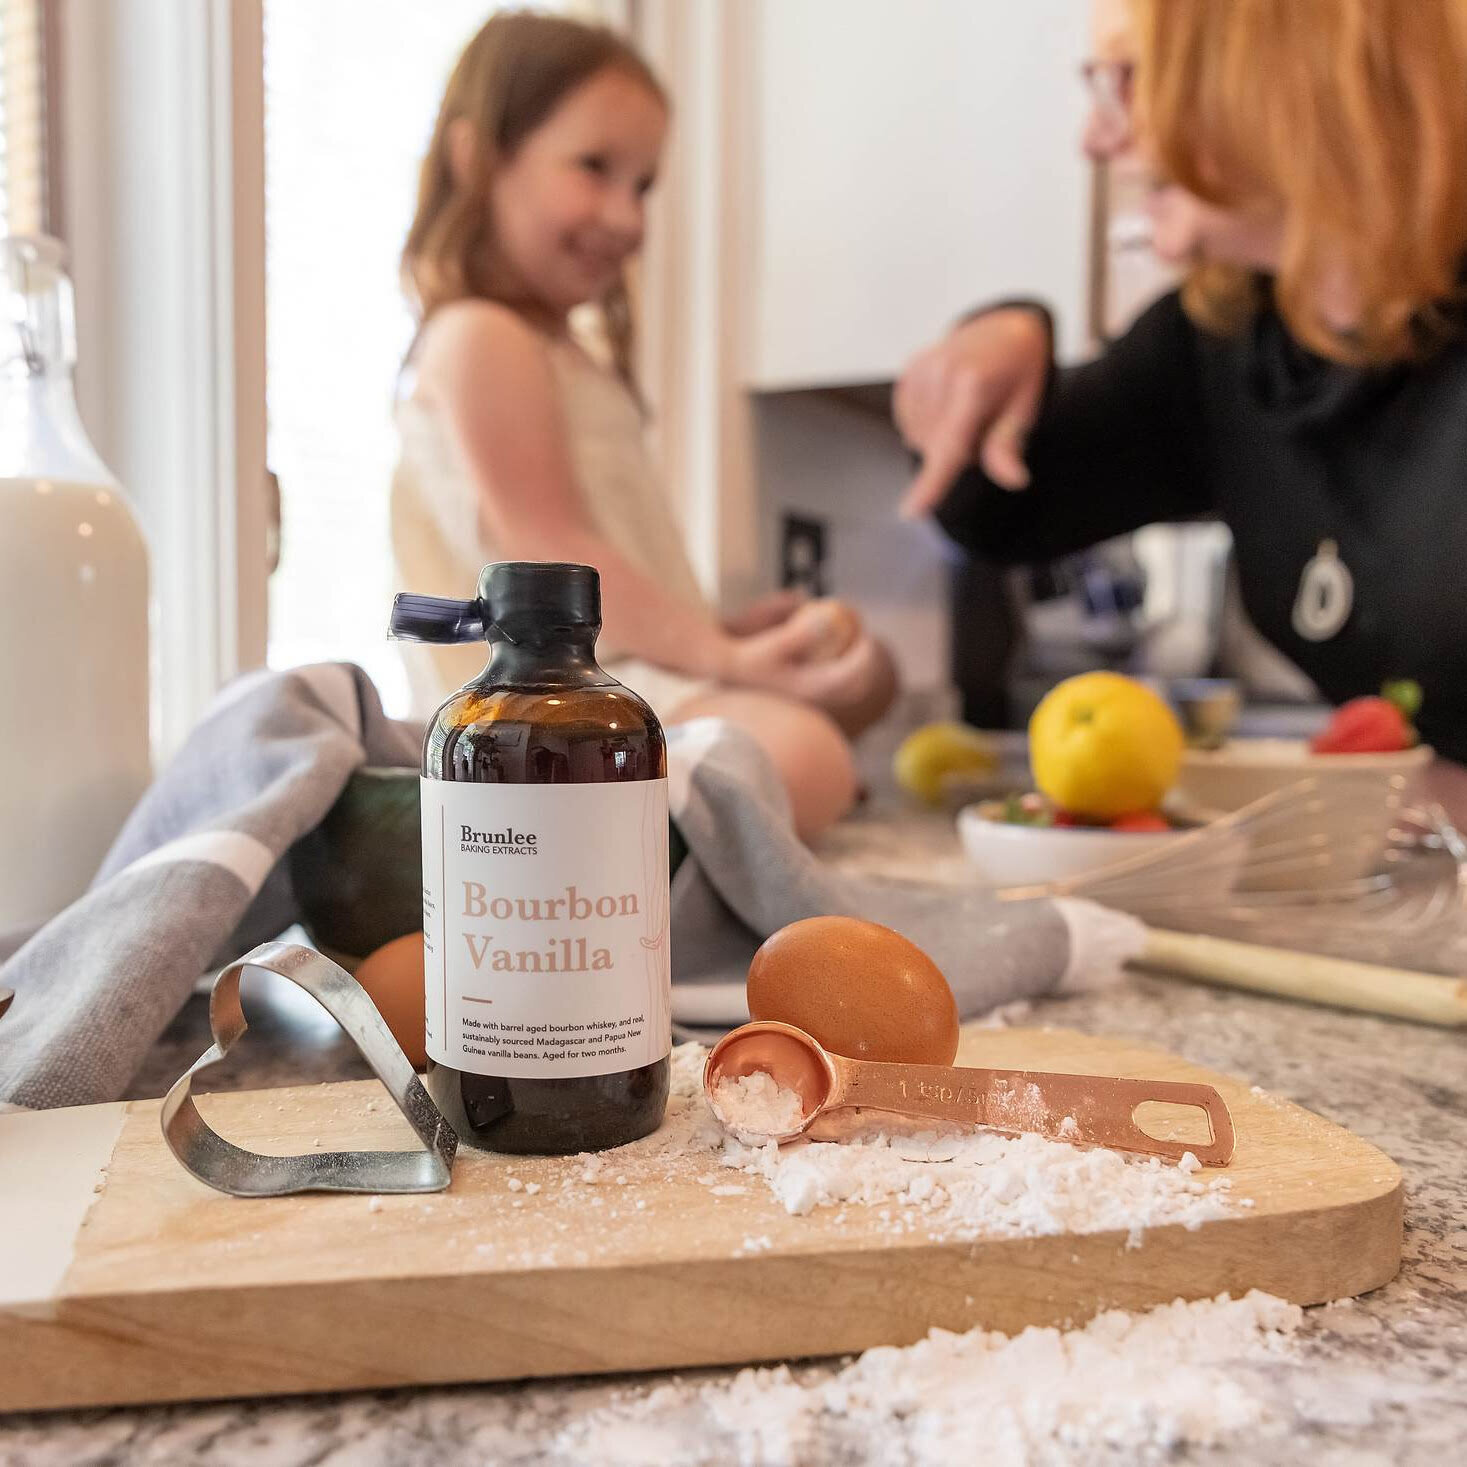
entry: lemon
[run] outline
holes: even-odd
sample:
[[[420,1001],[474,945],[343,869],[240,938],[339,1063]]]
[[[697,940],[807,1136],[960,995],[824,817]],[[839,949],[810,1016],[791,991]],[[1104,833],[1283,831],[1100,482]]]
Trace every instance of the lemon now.
[[[990,773],[997,767],[998,759],[989,741],[972,726],[953,722],[925,724],[907,736],[896,751],[893,762],[894,778],[902,789],[929,804],[941,804],[945,781],[956,775]]]
[[[1108,672],[1092,672],[1068,679],[1051,690],[1037,707],[1028,726],[1031,764],[1038,788],[1062,810],[1090,818],[1105,819],[1155,808],[1176,779],[1184,747],[1184,734],[1171,708],[1151,689],[1125,676]]]

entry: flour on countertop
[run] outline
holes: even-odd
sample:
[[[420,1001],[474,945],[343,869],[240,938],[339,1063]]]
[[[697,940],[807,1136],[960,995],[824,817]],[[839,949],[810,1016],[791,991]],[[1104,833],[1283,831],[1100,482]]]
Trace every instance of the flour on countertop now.
[[[743,1370],[731,1379],[672,1382],[629,1392],[564,1429],[555,1449],[573,1461],[589,1450],[606,1467],[671,1459],[690,1466],[737,1461],[745,1467],[786,1467],[815,1458],[837,1460],[830,1448],[847,1443],[867,1461],[933,1467],[982,1461],[988,1467],[1160,1460],[1186,1448],[1216,1445],[1238,1430],[1268,1426],[1275,1414],[1268,1400],[1270,1372],[1293,1353],[1290,1338],[1303,1318],[1298,1306],[1254,1290],[1242,1298],[1171,1303],[1142,1314],[1104,1312],[1081,1329],[1030,1328],[1013,1337],[977,1330],[961,1334],[935,1330],[916,1345],[870,1349],[830,1378],[804,1381],[787,1366]]]
[[[713,1090],[712,1105],[717,1117],[737,1139],[757,1145],[766,1138],[790,1134],[798,1129],[806,1111],[798,1093],[781,1085],[769,1072],[757,1071],[737,1078],[721,1076]]]

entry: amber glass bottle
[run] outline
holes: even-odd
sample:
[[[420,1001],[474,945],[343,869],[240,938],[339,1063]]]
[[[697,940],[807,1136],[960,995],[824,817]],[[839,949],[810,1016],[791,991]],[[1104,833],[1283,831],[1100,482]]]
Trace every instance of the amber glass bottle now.
[[[599,577],[593,568],[574,564],[511,562],[486,567],[472,603],[404,594],[394,604],[392,634],[401,639],[427,641],[489,640],[490,656],[483,674],[440,706],[426,733],[422,772],[427,1089],[463,1140],[487,1149],[516,1153],[572,1153],[624,1144],[657,1128],[666,1109],[670,1046],[666,755],[663,731],[648,705],[596,665],[595,640],[600,627]]]

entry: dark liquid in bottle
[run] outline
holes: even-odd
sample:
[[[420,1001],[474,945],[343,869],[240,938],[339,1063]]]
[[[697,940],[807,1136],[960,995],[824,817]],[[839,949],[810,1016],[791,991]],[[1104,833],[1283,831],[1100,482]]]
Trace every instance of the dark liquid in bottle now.
[[[497,643],[485,674],[440,709],[426,739],[423,771],[427,778],[488,784],[584,784],[665,778],[666,750],[662,729],[648,706],[594,664],[594,627],[552,643]],[[484,1075],[429,1061],[424,1084],[437,1105],[464,1141],[497,1152],[561,1154],[619,1146],[655,1130],[663,1118],[669,1089],[669,1058],[628,1071],[586,1077],[538,1078]]]

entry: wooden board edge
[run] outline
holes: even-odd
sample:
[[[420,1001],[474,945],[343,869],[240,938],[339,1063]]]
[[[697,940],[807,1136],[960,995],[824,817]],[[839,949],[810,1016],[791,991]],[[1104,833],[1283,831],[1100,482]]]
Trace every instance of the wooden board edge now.
[[[1208,1224],[1216,1243],[1200,1264],[1183,1225],[1151,1229],[1139,1248],[1127,1248],[1125,1232],[687,1261],[671,1264],[369,1281],[356,1286],[323,1285],[116,1295],[64,1302],[52,1310],[0,1313],[0,1413],[197,1400],[213,1400],[748,1364],[854,1353],[874,1346],[912,1344],[933,1328],[1019,1330],[1029,1325],[1075,1326],[1110,1308],[1136,1310],[1258,1288],[1305,1306],[1370,1291],[1393,1279],[1401,1264],[1404,1189],[1400,1184],[1363,1203],[1302,1213],[1232,1218]],[[771,1358],[770,1338],[790,1342]]]

